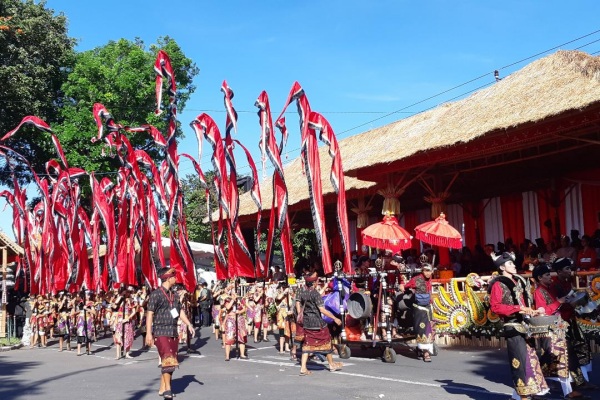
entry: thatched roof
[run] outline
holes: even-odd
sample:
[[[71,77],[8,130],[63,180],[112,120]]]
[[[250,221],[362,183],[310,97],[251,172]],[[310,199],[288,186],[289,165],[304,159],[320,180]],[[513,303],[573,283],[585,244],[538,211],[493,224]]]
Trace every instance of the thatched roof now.
[[[600,101],[600,58],[578,51],[560,51],[536,61],[491,86],[457,102],[445,104],[431,110],[348,138],[339,142],[344,156],[344,168],[347,174],[357,176],[360,169],[405,159],[419,152],[447,147],[472,141],[490,132],[506,130],[574,110],[582,109]]]
[[[7,246],[9,250],[11,250],[14,254],[19,255],[23,255],[24,253],[24,249],[13,240],[4,232],[0,229],[0,246]]]
[[[284,174],[289,196],[288,208],[300,202],[309,198],[307,178],[303,173],[303,169],[300,157],[298,157],[289,164],[284,167]],[[335,193],[330,181],[331,159],[326,146],[321,146],[319,151],[321,166],[323,193],[324,198]],[[260,186],[263,210],[271,209],[272,200],[272,179],[270,178],[260,183]],[[255,214],[257,210],[256,206],[249,193],[244,193],[240,198],[240,203],[239,216]],[[360,180],[352,177],[345,177],[345,187],[347,193],[353,190],[359,189],[367,189],[376,185],[377,183]],[[342,166],[347,155],[342,150]],[[219,218],[216,212],[213,218]]]

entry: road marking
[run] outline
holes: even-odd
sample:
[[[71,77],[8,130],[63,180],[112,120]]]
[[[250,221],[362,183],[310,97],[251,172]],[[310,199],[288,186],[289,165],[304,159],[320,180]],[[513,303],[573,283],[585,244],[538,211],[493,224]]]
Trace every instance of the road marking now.
[[[292,361],[288,358],[290,357],[271,356],[262,356],[262,358],[285,361],[289,362]],[[348,363],[344,362],[344,366],[347,366],[356,365],[352,363]],[[298,364],[294,362],[290,365],[296,365]]]
[[[456,391],[480,393],[488,395],[505,396],[509,396],[513,393],[499,392],[494,392],[483,389],[472,388],[466,387],[459,385],[454,385],[438,384],[414,381],[402,380],[402,379],[374,376],[363,374],[357,373],[353,373],[341,371],[332,372],[335,374],[350,376],[368,379],[380,380],[420,386],[433,387],[437,387],[446,390],[452,390]]]
[[[250,351],[265,350],[271,349],[272,350],[276,350],[275,348],[271,346],[272,347],[259,347],[249,348],[246,350]]]
[[[420,386],[431,387],[462,392],[470,392],[498,396],[509,396],[513,393],[498,392],[494,392],[483,389],[471,388],[458,385],[451,385],[412,381],[394,378],[355,373],[340,371],[335,371],[333,374],[345,375],[354,377],[399,383]],[[284,366],[300,368],[300,364],[295,364],[283,362],[272,361],[260,359],[251,359],[247,360],[238,360],[245,362],[271,365],[280,366]],[[344,364],[345,367],[353,364]]]

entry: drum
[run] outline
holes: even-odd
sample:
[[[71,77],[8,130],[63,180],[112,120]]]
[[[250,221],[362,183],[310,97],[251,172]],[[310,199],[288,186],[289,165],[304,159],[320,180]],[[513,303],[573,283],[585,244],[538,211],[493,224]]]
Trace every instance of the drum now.
[[[588,293],[584,291],[579,291],[581,292],[577,292],[572,295],[568,297],[567,302],[574,308],[583,307],[590,301]]]
[[[415,301],[415,296],[413,292],[411,291],[407,291],[407,292],[400,294],[397,298],[397,307],[398,311],[405,311],[411,309]]]
[[[357,319],[367,318],[371,316],[372,310],[372,304],[371,300],[369,296],[365,294],[360,292],[355,293],[351,294],[347,302],[348,313],[352,318]]]
[[[559,317],[558,315],[551,315],[547,316],[537,316],[528,318],[525,322],[527,328],[527,332],[529,336],[548,336],[551,330],[557,325]]]

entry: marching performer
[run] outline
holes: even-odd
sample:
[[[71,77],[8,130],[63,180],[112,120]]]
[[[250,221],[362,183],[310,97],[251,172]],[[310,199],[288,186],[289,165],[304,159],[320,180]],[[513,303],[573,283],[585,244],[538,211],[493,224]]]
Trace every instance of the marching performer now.
[[[503,319],[504,327],[504,336],[507,342],[507,348],[515,392],[512,397],[516,399],[529,400],[534,395],[542,396],[550,391],[543,376],[535,350],[527,341],[527,332],[523,324],[524,318],[537,315],[538,311],[531,308],[530,289],[528,281],[517,274],[517,269],[514,263],[515,258],[513,254],[504,252],[499,256],[492,255],[495,266],[500,270],[500,275],[490,281],[488,290],[490,294],[490,304],[491,310]]]
[[[412,277],[408,282],[399,284],[400,293],[410,288],[415,294],[415,301],[413,305],[413,317],[414,331],[417,336],[417,350],[419,357],[425,362],[432,362],[431,356],[434,351],[433,346],[435,335],[431,322],[431,293],[432,291],[431,280],[433,272],[433,266],[428,262],[422,261],[422,273]]]
[[[590,343],[581,330],[577,322],[574,308],[568,303],[564,303],[559,309],[562,319],[566,321],[569,325],[567,332],[567,340],[569,344],[569,350],[577,361],[584,379],[580,385],[580,378],[573,377],[577,388],[585,390],[590,389],[597,389],[597,386],[589,383],[588,374],[588,368],[591,370],[592,357]],[[557,273],[552,282],[552,287],[557,298],[567,296],[573,288],[573,276],[572,271],[573,261],[568,258],[557,258],[552,265],[552,269]]]
[[[559,309],[566,302],[567,296],[557,298],[552,284],[551,269],[544,263],[539,265],[534,269],[533,276],[536,281],[537,285],[534,295],[534,303],[536,308],[541,314],[550,315],[555,315],[559,318],[558,325],[555,330],[550,330],[547,337],[540,338],[538,344],[541,349],[540,362],[545,377],[558,379],[561,384],[565,398],[585,398],[579,391],[573,391],[570,383],[571,379],[576,386],[580,386],[585,382],[574,351],[566,337],[566,323],[560,317]]]

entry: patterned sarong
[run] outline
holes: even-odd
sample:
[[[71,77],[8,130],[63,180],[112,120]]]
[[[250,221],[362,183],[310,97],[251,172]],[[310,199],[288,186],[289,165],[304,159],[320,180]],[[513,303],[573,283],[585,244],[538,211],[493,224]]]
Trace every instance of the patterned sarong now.
[[[318,353],[327,354],[332,352],[332,346],[331,337],[328,328],[325,326],[318,330],[304,329],[304,338],[302,348],[302,353]]]
[[[172,373],[179,365],[177,357],[178,345],[178,338],[175,337],[159,336],[155,338],[155,344],[157,348],[161,361],[161,373]]]

